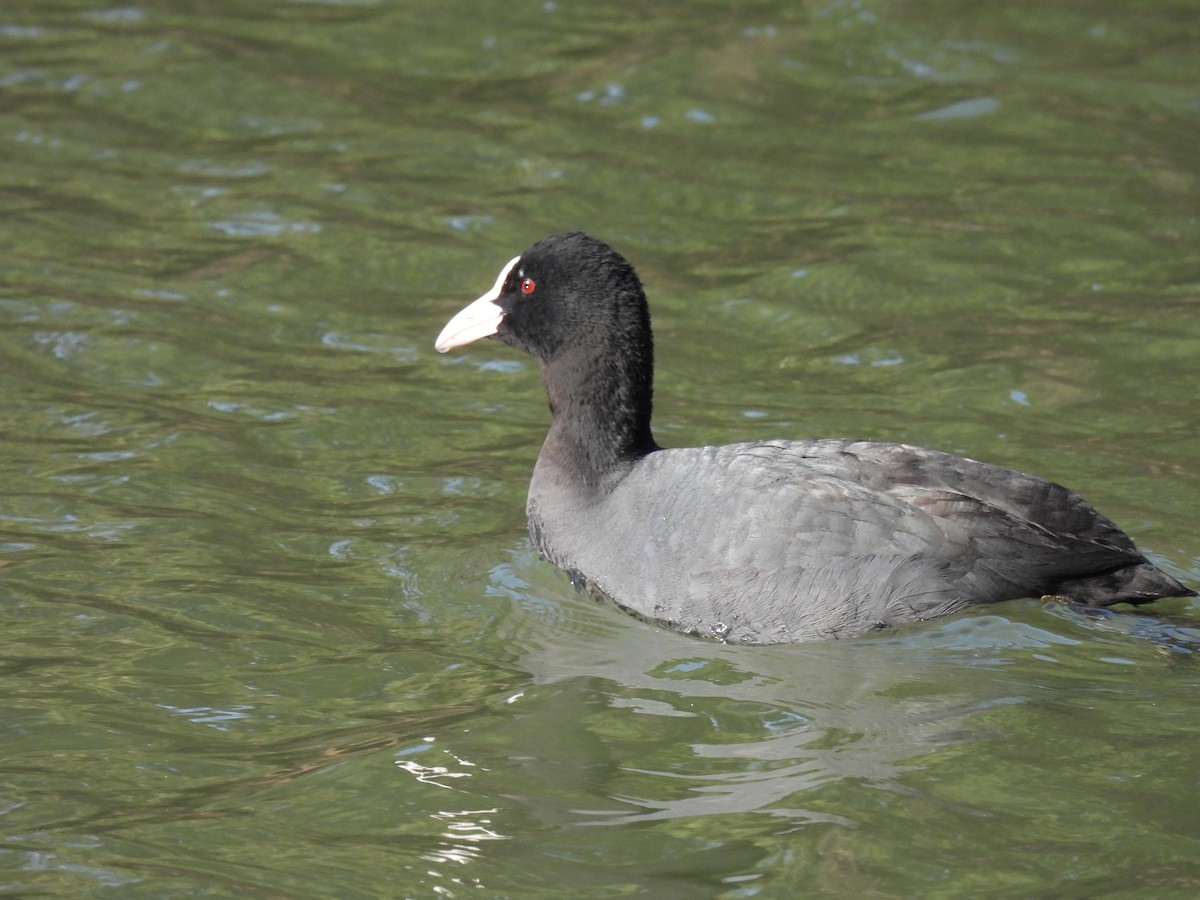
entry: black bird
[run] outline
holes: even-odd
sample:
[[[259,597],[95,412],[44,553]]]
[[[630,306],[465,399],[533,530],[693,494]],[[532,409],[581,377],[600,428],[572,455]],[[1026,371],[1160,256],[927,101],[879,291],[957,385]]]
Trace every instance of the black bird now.
[[[527,504],[528,529],[536,549],[573,579],[639,616],[699,635],[743,643],[772,643],[848,637],[886,626],[934,618],[975,604],[1044,596],[1096,607],[1196,594],[1146,560],[1129,537],[1079,496],[1050,481],[950,454],[903,444],[846,440],[773,440],[679,449],[660,449],[651,433],[653,353],[649,311],[641,283],[630,264],[608,245],[582,232],[545,237],[504,266],[491,289],[451,319],[435,342],[441,353],[484,337],[495,338],[536,358],[549,399],[552,421],[532,475]]]

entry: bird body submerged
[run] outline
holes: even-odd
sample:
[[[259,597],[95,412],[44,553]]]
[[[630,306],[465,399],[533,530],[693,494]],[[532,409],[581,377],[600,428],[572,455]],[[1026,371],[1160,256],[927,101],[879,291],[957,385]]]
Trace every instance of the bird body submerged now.
[[[441,351],[490,335],[532,354],[540,364],[552,411],[551,426],[531,479],[526,516],[534,546],[551,562],[632,613],[688,632],[744,643],[790,642],[853,636],[879,627],[934,618],[975,604],[1048,594],[1097,607],[1194,593],[1146,561],[1128,536],[1076,494],[1053,482],[954,455],[902,444],[846,440],[768,441],[679,449],[660,449],[650,435],[652,344],[644,294],[631,267],[608,246],[580,232],[546,238],[509,263],[491,291],[453,318],[436,342]]]
[[[773,441],[654,451],[622,477],[619,490],[589,490],[560,477],[553,466],[538,462],[530,488],[527,513],[534,546],[551,561],[632,612],[683,630],[737,642],[770,643],[853,636],[878,627],[937,617],[979,603],[1061,593],[1070,582],[1071,600],[1099,605],[1155,600],[1168,585],[1160,579],[1141,586],[1131,576],[1153,570],[1124,534],[1077,495],[1052,482],[956,456],[901,444],[841,440]],[[577,515],[559,522],[542,510],[574,509]],[[1115,570],[1129,575],[1111,586],[1104,580]],[[710,490],[710,484],[737,484],[737,491]],[[712,474],[711,480],[691,477],[697,471]],[[598,520],[607,524],[601,533],[590,527]]]

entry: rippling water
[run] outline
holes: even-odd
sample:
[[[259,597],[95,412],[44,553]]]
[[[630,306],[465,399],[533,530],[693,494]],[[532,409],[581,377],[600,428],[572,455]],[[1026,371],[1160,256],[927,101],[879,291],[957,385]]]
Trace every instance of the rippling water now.
[[[1192,896],[1200,877],[1195,765],[1200,602],[1094,615],[1025,600],[846,643],[767,648],[719,646],[656,629],[582,597],[531,552],[523,532],[524,487],[548,418],[535,366],[497,344],[438,357],[431,342],[447,317],[491,284],[499,265],[540,235],[581,226],[616,244],[648,283],[658,342],[657,435],[668,445],[801,436],[867,436],[926,444],[1049,476],[1082,491],[1171,572],[1199,586],[1200,182],[1200,33],[1193,3],[957,5],[885,2],[712,4],[446,3],[104,4],[9,2],[0,9],[0,474],[0,605],[4,675],[0,891],[81,896],[1019,896]]]

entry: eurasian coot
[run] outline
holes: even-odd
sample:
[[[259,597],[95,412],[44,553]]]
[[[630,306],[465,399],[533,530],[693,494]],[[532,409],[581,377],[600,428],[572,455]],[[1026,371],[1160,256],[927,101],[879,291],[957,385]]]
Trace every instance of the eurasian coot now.
[[[885,626],[942,616],[970,605],[1046,595],[1095,607],[1195,594],[1145,559],[1129,537],[1078,495],[1053,482],[958,456],[904,444],[845,440],[766,440],[720,446],[662,450],[651,435],[653,355],[649,312],[640,280],[625,259],[603,242],[579,231],[544,238],[504,266],[491,289],[449,321],[435,343],[440,352],[492,336],[536,358],[549,399],[552,421],[533,472],[526,508],[530,535],[538,551],[573,578],[636,614],[681,630],[728,641],[770,643],[847,637]]]

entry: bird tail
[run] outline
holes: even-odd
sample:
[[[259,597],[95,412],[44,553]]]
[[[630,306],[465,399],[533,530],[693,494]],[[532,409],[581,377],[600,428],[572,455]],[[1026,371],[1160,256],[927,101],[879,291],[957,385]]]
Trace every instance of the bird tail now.
[[[1187,587],[1149,562],[1143,561],[1102,574],[1075,579],[1067,579],[1059,582],[1049,594],[1091,606],[1101,607],[1119,603],[1141,604],[1164,598],[1197,596],[1197,592]]]

